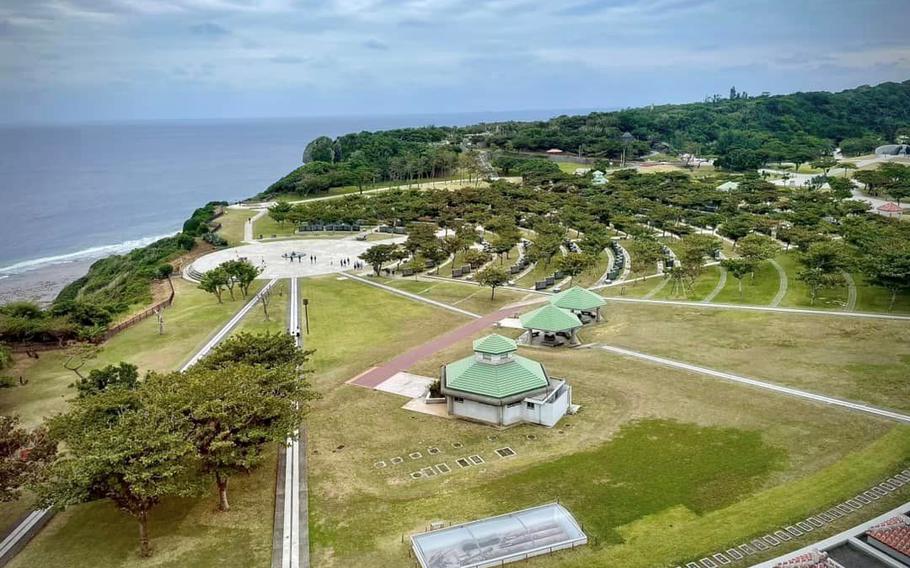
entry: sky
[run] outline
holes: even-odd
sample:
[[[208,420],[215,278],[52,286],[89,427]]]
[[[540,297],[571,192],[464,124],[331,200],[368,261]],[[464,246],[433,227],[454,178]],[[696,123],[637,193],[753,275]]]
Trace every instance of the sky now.
[[[698,100],[715,93],[727,94],[731,86],[749,93],[847,89],[858,85],[910,79],[910,0],[337,0],[1,0],[0,5],[0,122],[32,122],[396,114],[542,109],[611,108]]]

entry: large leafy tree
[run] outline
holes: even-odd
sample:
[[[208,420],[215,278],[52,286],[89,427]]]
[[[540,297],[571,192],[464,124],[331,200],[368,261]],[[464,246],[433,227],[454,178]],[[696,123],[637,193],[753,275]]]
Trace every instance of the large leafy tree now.
[[[56,454],[56,444],[48,437],[46,429],[40,428],[29,431],[21,426],[18,417],[0,416],[0,502],[14,501],[19,498],[23,487],[39,479],[44,469]]]
[[[359,258],[371,266],[378,277],[383,265],[393,259],[393,253],[398,249],[397,245],[387,244],[379,244],[371,247],[361,254]]]
[[[575,277],[589,270],[595,265],[596,259],[590,254],[582,252],[571,252],[557,259],[557,268],[562,272],[570,276],[572,283]]]
[[[252,264],[249,260],[243,259],[237,259],[225,262],[220,266],[225,272],[228,278],[228,285],[233,298],[232,286],[235,283],[239,286],[241,293],[244,298],[248,295],[250,287],[262,270]]]
[[[494,299],[495,289],[508,283],[509,279],[509,272],[505,269],[499,266],[491,265],[477,273],[475,279],[478,284],[491,288],[491,300]]]
[[[76,399],[68,412],[49,420],[51,436],[66,448],[50,467],[46,478],[38,488],[39,502],[44,505],[62,507],[100,498],[109,498],[123,511],[137,520],[139,528],[139,553],[144,557],[151,555],[149,539],[149,514],[165,497],[197,495],[202,489],[198,476],[196,452],[190,436],[190,423],[174,412],[152,402],[144,388],[134,391],[116,389],[92,396]]]
[[[224,289],[228,287],[230,278],[225,270],[219,266],[203,274],[198,287],[203,290],[216,296],[219,304],[223,302],[222,297]]]
[[[892,242],[868,253],[861,264],[863,270],[869,277],[872,283],[886,288],[890,293],[889,311],[893,308],[897,295],[910,289],[910,246],[906,243]]]
[[[114,389],[121,389],[132,390],[138,387],[139,379],[137,366],[127,362],[122,362],[116,365],[108,365],[99,369],[92,369],[87,376],[81,377],[73,385],[77,389],[79,397],[93,396],[99,393]]]

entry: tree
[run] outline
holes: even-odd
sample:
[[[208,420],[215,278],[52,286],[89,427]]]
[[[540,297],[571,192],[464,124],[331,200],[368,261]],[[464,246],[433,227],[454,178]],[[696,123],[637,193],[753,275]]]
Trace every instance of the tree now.
[[[830,170],[840,163],[832,156],[824,156],[814,160],[811,164],[813,168],[819,169],[823,170],[823,174],[826,179]]]
[[[219,510],[229,511],[228,484],[231,476],[248,471],[261,463],[266,449],[271,444],[282,443],[296,431],[305,416],[306,401],[315,397],[296,366],[292,364],[269,366],[234,363],[214,369],[199,365],[184,373],[177,372],[166,375],[151,374],[147,380],[148,388],[156,390],[159,402],[184,417],[190,424],[189,438],[195,447],[203,473],[213,477],[219,492]]]
[[[221,265],[228,277],[229,289],[235,283],[239,286],[243,297],[246,298],[249,292],[249,288],[262,271],[262,269],[254,266],[249,260],[241,259],[227,261]]]
[[[544,260],[544,266],[548,266],[553,257],[558,253],[562,244],[562,240],[561,236],[548,233],[538,234],[532,246],[538,259]]]
[[[754,270],[760,263],[770,259],[778,254],[779,248],[776,242],[771,238],[767,236],[755,233],[752,233],[742,238],[738,243],[739,249],[739,254],[751,264],[752,268],[752,276],[754,279]]]
[[[633,239],[626,248],[631,258],[632,269],[636,272],[641,273],[645,272],[654,267],[662,255],[662,249],[659,243],[652,238],[644,237]]]
[[[733,249],[736,248],[738,240],[751,232],[754,228],[754,224],[751,219],[743,215],[739,215],[731,218],[722,223],[718,229],[718,234],[734,241]]]
[[[741,300],[743,296],[742,280],[747,273],[754,272],[754,264],[751,260],[744,258],[728,258],[721,261],[721,266],[724,268],[738,280],[738,287]]]
[[[281,201],[269,208],[268,211],[271,218],[280,224],[282,224],[287,220],[293,209],[293,206],[288,201]]]
[[[222,296],[224,288],[228,285],[229,278],[225,270],[219,266],[203,274],[198,287],[207,292],[214,294],[217,299],[219,304],[222,303]]]
[[[77,389],[79,398],[95,395],[113,389],[120,389],[133,390],[137,388],[139,383],[138,370],[137,366],[126,362],[121,362],[117,365],[108,365],[100,369],[92,369],[87,376],[76,381],[73,385]]]
[[[842,271],[849,263],[843,244],[832,241],[822,241],[811,244],[799,257],[799,261],[803,265],[803,269],[798,273],[797,278],[806,283],[810,290],[810,302],[813,306],[821,289],[833,287],[843,284],[844,279]]]
[[[18,417],[8,416],[0,416],[0,502],[16,501],[20,496],[22,488],[39,480],[43,471],[56,455],[56,444],[48,437],[46,429],[40,428],[30,431],[21,427]]]
[[[306,163],[317,161],[326,162],[330,163],[335,161],[334,146],[332,139],[326,136],[320,136],[309,143],[304,150],[303,161]]]
[[[910,247],[905,243],[900,243],[893,242],[869,252],[861,265],[864,273],[868,275],[871,283],[885,288],[891,293],[888,311],[892,310],[897,294],[903,291],[910,290]]]
[[[501,266],[491,265],[477,273],[475,277],[476,282],[483,286],[489,286],[491,289],[491,301],[494,297],[495,289],[508,283],[510,275],[508,271]]]
[[[197,473],[196,451],[190,437],[189,422],[172,412],[152,403],[141,388],[135,391],[116,389],[88,397],[75,399],[67,413],[53,418],[49,421],[50,436],[64,445],[66,452],[60,454],[49,468],[47,477],[38,487],[39,503],[43,506],[63,507],[101,498],[109,498],[122,510],[138,521],[140,556],[150,556],[148,524],[150,511],[165,497],[190,496],[199,494],[202,488]]]
[[[579,243],[579,247],[585,252],[595,257],[599,256],[610,244],[611,240],[610,236],[605,231],[597,230],[587,230]]]
[[[464,262],[474,268],[478,268],[490,260],[490,255],[482,250],[474,249],[470,249],[464,253],[463,258]]]
[[[454,256],[462,247],[462,242],[456,235],[450,235],[443,238],[441,242],[441,247],[449,256],[453,256],[453,260],[451,264],[451,268],[454,274],[455,267]]]
[[[570,276],[570,282],[574,282],[574,278],[592,268],[596,261],[595,257],[583,252],[571,252],[557,259],[557,266],[558,270]]]
[[[196,366],[214,370],[224,368],[236,364],[254,365],[269,368],[273,368],[285,365],[303,368],[312,352],[300,350],[291,335],[281,332],[258,334],[247,332],[240,332],[219,343],[209,354],[196,364]]]
[[[381,244],[373,246],[365,251],[358,257],[372,267],[376,275],[379,276],[383,264],[392,260],[392,254],[398,249],[397,245],[387,244]]]

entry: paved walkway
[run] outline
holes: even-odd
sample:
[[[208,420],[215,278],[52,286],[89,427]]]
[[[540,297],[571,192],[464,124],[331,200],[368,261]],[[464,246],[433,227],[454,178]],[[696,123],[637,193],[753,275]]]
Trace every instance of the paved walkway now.
[[[848,272],[844,270],[840,270],[843,276],[848,290],[848,296],[845,308],[845,311],[851,312],[855,311],[857,299],[857,288],[853,276]]]
[[[684,301],[662,300],[650,300],[638,298],[608,297],[607,302],[614,302],[641,303],[660,305],[670,305],[687,307],[708,308],[781,313],[788,313],[836,317],[846,317],[910,321],[910,316],[906,315],[866,312],[828,311],[816,309],[798,308],[787,308],[716,303],[707,303]]]
[[[637,358],[661,365],[722,379],[791,396],[871,414],[879,417],[910,424],[910,416],[889,410],[843,400],[793,388],[757,380],[742,376],[715,370],[678,361],[618,347],[600,344],[591,346],[623,356]]]
[[[244,223],[244,243],[252,243],[259,242],[254,237],[254,223],[268,213],[268,209],[261,209],[251,218]]]
[[[728,271],[722,266],[719,267],[720,272],[719,279],[717,284],[713,290],[701,301],[704,303],[708,303],[712,302],[715,297],[722,291],[725,286],[727,281]]]
[[[783,268],[775,259],[768,260],[778,273],[779,279],[779,288],[769,305],[771,307],[778,307],[788,290],[788,277],[785,270]]]
[[[352,379],[348,383],[369,388],[374,388],[396,374],[405,371],[417,363],[454,344],[471,337],[502,319],[513,315],[519,309],[514,307],[505,309],[480,317],[452,331],[416,347],[377,367],[371,369]]]

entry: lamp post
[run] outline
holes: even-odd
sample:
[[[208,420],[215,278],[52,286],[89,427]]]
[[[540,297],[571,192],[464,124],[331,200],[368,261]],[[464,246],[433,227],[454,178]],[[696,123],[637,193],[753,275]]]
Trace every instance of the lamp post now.
[[[307,336],[309,334],[308,313],[308,305],[309,301],[307,298],[303,298],[302,302],[304,307],[305,317],[305,328]]]

